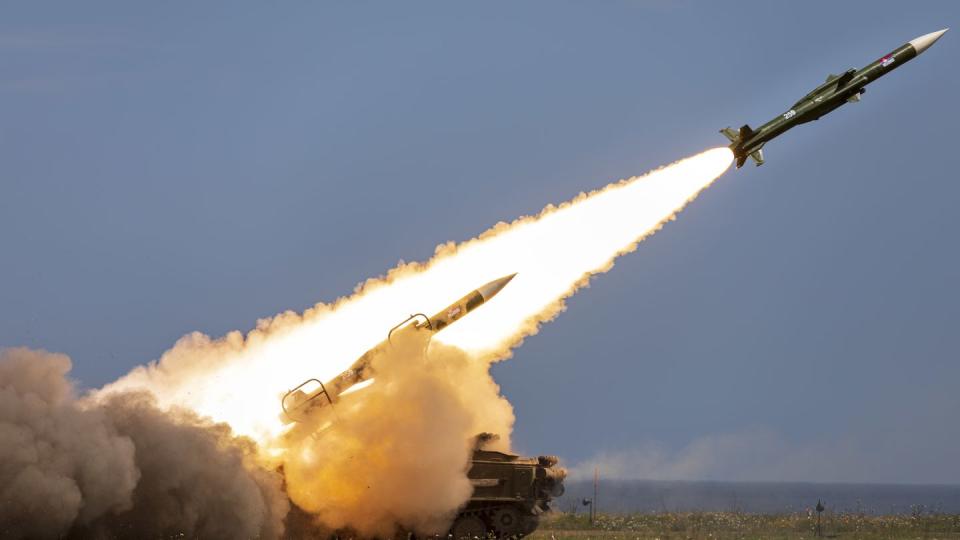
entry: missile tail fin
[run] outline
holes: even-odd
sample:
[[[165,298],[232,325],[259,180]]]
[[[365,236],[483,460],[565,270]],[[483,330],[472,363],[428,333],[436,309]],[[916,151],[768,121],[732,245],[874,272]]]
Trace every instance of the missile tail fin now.
[[[733,143],[739,142],[738,141],[739,136],[738,136],[737,132],[728,127],[720,130],[720,131],[727,139]]]

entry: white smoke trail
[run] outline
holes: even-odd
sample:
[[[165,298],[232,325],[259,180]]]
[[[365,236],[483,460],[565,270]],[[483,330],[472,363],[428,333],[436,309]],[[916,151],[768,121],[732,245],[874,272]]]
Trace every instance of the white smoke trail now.
[[[436,339],[467,351],[471,356],[491,361],[508,356],[512,347],[562,310],[564,301],[593,274],[609,270],[617,256],[633,249],[639,241],[654,232],[725,171],[733,158],[726,148],[713,149],[642,176],[624,180],[556,207],[548,206],[537,216],[498,224],[476,239],[457,245],[441,245],[429,263],[401,265],[384,278],[367,281],[354,294],[331,305],[319,305],[301,316],[289,312],[262,323],[245,337],[236,331],[217,341],[199,334],[187,336],[155,363],[136,369],[104,391],[144,387],[156,393],[161,404],[186,406],[199,413],[230,424],[238,432],[251,436],[267,447],[279,432],[279,397],[287,389],[310,377],[326,379],[340,372],[365,351],[385,338],[387,330],[414,312],[433,313],[474,288],[493,279],[516,272],[520,273],[493,301],[437,335]]]

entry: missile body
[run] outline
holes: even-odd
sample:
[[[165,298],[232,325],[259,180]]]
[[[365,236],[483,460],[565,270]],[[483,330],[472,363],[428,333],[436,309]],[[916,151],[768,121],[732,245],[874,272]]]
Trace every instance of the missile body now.
[[[798,125],[815,120],[847,103],[860,101],[860,97],[865,91],[865,86],[914,58],[923,52],[941,37],[949,29],[944,29],[918,37],[910,41],[859,70],[852,68],[841,75],[829,75],[823,83],[798,101],[787,111],[754,130],[747,125],[742,126],[737,132],[727,127],[719,131],[731,141],[729,147],[734,152],[737,168],[742,167],[748,157],[754,160],[758,166],[764,163],[762,148],[767,142]]]
[[[325,384],[312,378],[287,393],[281,401],[286,421],[304,421],[315,410],[336,402],[340,395],[355,385],[375,377],[371,362],[379,354],[383,354],[399,340],[422,337],[424,344],[434,334],[460,319],[490,300],[511,281],[516,274],[512,274],[492,281],[474,290],[431,317],[422,314],[414,314],[390,330],[387,339],[367,351],[346,370]],[[316,388],[308,392],[303,389],[312,382],[316,384]]]

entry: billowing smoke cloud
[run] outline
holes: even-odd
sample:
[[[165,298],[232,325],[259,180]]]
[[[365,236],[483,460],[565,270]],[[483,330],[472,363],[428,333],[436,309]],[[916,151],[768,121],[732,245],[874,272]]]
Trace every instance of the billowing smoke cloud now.
[[[461,505],[469,499],[472,488],[465,475],[472,450],[471,438],[482,431],[509,435],[513,421],[512,407],[499,393],[485,363],[474,360],[456,348],[435,343],[425,355],[422,343],[399,344],[372,361],[377,374],[375,383],[355,394],[347,394],[337,407],[337,422],[318,437],[305,436],[286,455],[284,466],[292,501],[314,515],[325,528],[336,529],[348,526],[365,537],[387,537],[396,533],[398,528],[423,534],[444,533]],[[509,441],[502,438],[499,449],[507,449]]]
[[[268,470],[251,440],[234,437],[227,425],[213,423],[183,409],[160,410],[149,392],[121,392],[80,400],[67,377],[72,366],[67,356],[19,348],[0,351],[0,494],[5,504],[0,510],[0,530],[5,538],[60,537],[113,537],[133,532],[140,536],[195,536],[208,538],[279,537],[290,505],[279,473]],[[473,489],[466,477],[475,434],[487,432],[505,435],[489,447],[507,451],[514,418],[511,405],[501,396],[487,366],[454,347],[441,344],[407,343],[394,347],[372,361],[378,377],[370,387],[343,397],[336,410],[336,422],[316,436],[312,430],[294,431],[283,442],[288,445],[281,461],[290,498],[310,515],[309,522],[325,530],[349,528],[366,537],[388,537],[401,529],[426,534],[444,532]]]
[[[4,351],[0,357],[0,495],[4,504],[0,508],[0,529],[14,537],[55,537],[63,534],[75,525],[85,525],[106,514],[127,511],[132,507],[132,494],[141,476],[135,465],[135,445],[131,439],[120,435],[102,410],[83,411],[74,402],[72,387],[65,377],[71,367],[67,356],[13,349]]]
[[[67,376],[72,364],[67,356],[19,348],[0,351],[0,501],[0,534],[5,538],[104,537],[130,536],[230,538],[277,537],[282,533],[283,519],[289,507],[278,475],[257,467],[252,460],[252,442],[233,437],[227,425],[210,423],[185,410],[160,411],[147,393],[119,393],[98,404],[78,400]]]

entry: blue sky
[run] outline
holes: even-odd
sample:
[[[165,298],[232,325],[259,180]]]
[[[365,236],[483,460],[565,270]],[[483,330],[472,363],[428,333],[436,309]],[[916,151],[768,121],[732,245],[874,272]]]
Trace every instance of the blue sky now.
[[[957,2],[894,3],[640,2],[419,3],[201,3],[135,5],[119,2],[8,5],[0,24],[0,346],[23,345],[68,353],[81,384],[96,387],[153,358],[193,329],[214,335],[252,327],[256,319],[348,294],[355,284],[404,260],[426,260],[438,242],[466,240],[490,226],[624,177],[635,175],[724,142],[719,127],[762,124],[832,74],[868,63],[913,37],[958,23]],[[868,88],[863,100],[767,145],[767,165],[730,172],[672,223],[569,302],[569,310],[493,371],[517,411],[516,446],[524,452],[555,453],[576,464],[603,453],[642,471],[652,461],[668,477],[960,483],[955,457],[960,409],[960,272],[957,155],[958,37],[950,33],[921,57]],[[733,441],[686,467],[691,451],[718,441]]]

